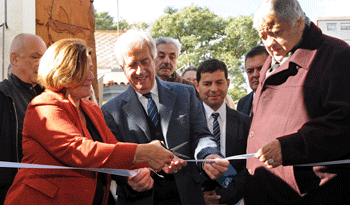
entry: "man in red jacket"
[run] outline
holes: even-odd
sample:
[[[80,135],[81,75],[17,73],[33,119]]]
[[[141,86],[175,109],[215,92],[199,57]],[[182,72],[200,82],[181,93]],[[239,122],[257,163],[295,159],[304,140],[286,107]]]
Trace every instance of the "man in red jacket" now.
[[[350,46],[343,41],[322,34],[321,30],[306,17],[297,0],[266,0],[261,5],[254,17],[254,26],[257,30],[267,50],[271,56],[267,59],[260,73],[260,82],[253,102],[252,121],[248,139],[247,153],[256,153],[256,158],[247,159],[247,167],[251,174],[247,181],[246,186],[245,204],[350,204],[349,174],[349,164],[301,167],[296,165],[300,164],[322,162],[344,159],[349,159],[350,153],[350,125]]]

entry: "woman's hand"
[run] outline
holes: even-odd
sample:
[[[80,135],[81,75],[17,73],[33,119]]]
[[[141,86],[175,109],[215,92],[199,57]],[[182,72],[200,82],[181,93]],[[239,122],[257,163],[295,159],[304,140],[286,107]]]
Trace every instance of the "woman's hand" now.
[[[135,159],[136,163],[140,163],[144,162],[148,163],[149,166],[156,171],[160,171],[165,165],[170,165],[174,156],[174,154],[170,151],[164,148],[158,140],[156,140],[146,144],[139,144],[136,149],[135,156],[134,160]]]

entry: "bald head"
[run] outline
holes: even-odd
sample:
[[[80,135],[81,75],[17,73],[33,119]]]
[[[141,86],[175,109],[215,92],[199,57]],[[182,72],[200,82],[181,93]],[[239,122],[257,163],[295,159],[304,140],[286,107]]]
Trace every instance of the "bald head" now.
[[[38,67],[40,59],[46,50],[46,45],[44,41],[38,36],[33,34],[23,33],[16,36],[12,42],[10,50],[10,57],[12,69],[12,74],[16,75],[19,79],[26,83],[32,84],[34,87],[37,83],[38,73]]]

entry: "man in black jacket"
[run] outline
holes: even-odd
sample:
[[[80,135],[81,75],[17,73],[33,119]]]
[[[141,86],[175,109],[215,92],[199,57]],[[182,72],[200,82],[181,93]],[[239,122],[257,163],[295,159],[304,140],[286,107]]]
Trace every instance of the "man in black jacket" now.
[[[38,67],[40,59],[46,50],[46,45],[40,37],[32,34],[23,33],[16,36],[11,44],[10,53],[11,66],[12,68],[9,78],[0,83],[0,161],[20,162],[23,156],[22,151],[22,134],[23,122],[26,110],[29,103],[34,97],[42,92],[43,88],[37,84],[38,76]],[[11,185],[18,169],[6,169],[2,168],[0,171],[0,204],[3,204],[7,191]]]
[[[252,107],[252,104],[255,92],[258,86],[259,82],[260,75],[260,71],[266,60],[269,55],[264,46],[255,46],[246,54],[245,59],[245,67],[250,87],[253,90],[249,94],[240,99],[237,106],[237,110],[244,113],[245,114],[250,115]]]
[[[226,157],[243,154],[246,153],[247,138],[250,125],[249,117],[246,115],[228,107],[228,106],[224,101],[230,83],[230,79],[228,79],[228,73],[227,68],[224,62],[215,59],[211,59],[203,62],[198,68],[197,75],[196,88],[203,102],[203,109],[207,122],[208,127],[214,136],[222,155]],[[243,193],[241,193],[243,186],[245,177],[248,173],[245,167],[247,161],[243,160],[234,160],[230,162],[234,170],[237,174],[232,178],[232,182],[227,187],[219,185],[220,184],[213,180],[208,180],[202,184],[205,190],[204,197],[207,204],[234,204],[242,198]]]

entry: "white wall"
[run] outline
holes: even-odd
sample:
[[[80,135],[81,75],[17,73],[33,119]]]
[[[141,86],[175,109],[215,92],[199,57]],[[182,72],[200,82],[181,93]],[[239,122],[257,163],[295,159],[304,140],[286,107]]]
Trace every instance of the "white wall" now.
[[[324,34],[326,34],[343,40],[347,42],[348,43],[350,43],[350,30],[341,30],[341,23],[350,23],[350,16],[348,20],[344,19],[345,20],[332,20],[334,19],[326,20],[327,19],[318,20],[318,25]],[[336,24],[336,30],[332,31],[327,30],[327,23],[332,23]]]
[[[36,21],[35,12],[36,14],[35,5],[35,0],[7,0],[7,22],[8,28],[3,33],[3,29],[1,26],[0,29],[0,81],[7,77],[7,69],[10,62],[9,52],[11,43],[14,37],[20,33],[30,33],[35,34]],[[5,19],[5,0],[0,0],[0,24],[4,23]],[[3,49],[3,35],[5,38],[5,44],[4,42],[5,49]],[[4,53],[4,65],[3,62],[3,51]],[[4,71],[4,76],[2,75]]]

